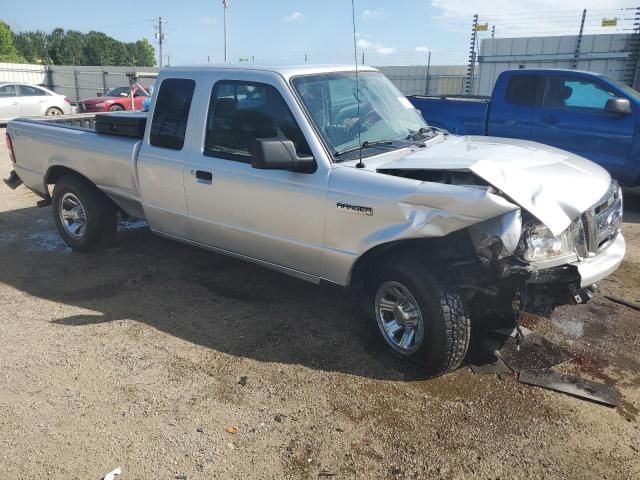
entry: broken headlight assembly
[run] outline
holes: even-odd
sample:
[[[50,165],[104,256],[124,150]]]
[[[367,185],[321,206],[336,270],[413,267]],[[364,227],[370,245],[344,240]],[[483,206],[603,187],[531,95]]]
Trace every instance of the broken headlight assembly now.
[[[575,255],[575,247],[572,233],[570,228],[556,236],[545,226],[541,224],[534,224],[525,229],[523,237],[524,248],[523,255],[524,259],[529,262],[533,262],[549,260],[570,255]]]

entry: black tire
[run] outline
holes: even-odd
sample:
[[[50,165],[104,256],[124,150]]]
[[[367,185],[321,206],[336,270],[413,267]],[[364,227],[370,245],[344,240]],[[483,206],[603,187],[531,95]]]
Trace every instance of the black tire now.
[[[109,111],[113,112],[118,111],[124,111],[125,109],[121,105],[117,104],[113,105],[109,108]]]
[[[415,258],[405,257],[387,259],[385,264],[371,273],[367,287],[367,297],[369,316],[373,317],[376,327],[386,344],[399,356],[419,365],[428,377],[436,377],[457,369],[464,359],[468,349],[471,333],[471,320],[459,292],[443,268],[431,267]],[[400,351],[398,345],[393,346],[394,342],[383,329],[379,315],[387,316],[390,312],[382,314],[378,309],[377,296],[383,287],[397,282],[405,287],[417,302],[420,311],[423,327],[423,333],[420,345],[412,345],[416,350],[411,352]],[[389,314],[393,320],[396,314]]]
[[[55,185],[52,198],[53,216],[58,230],[63,239],[73,250],[82,252],[97,251],[107,247],[113,242],[117,231],[117,211],[111,200],[107,196],[91,183],[78,175],[68,174],[59,179]],[[78,199],[84,211],[85,227],[77,236],[73,236],[65,225],[61,214],[64,197]]]

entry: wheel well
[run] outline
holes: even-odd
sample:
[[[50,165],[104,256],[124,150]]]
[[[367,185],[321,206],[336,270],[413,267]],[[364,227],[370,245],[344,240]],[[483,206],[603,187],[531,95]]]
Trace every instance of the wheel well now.
[[[441,262],[450,262],[458,260],[475,260],[477,256],[467,229],[463,229],[442,237],[411,239],[390,242],[378,245],[372,248],[359,257],[352,269],[348,284],[353,285],[362,281],[366,278],[369,271],[382,256],[397,258],[401,256],[410,255],[417,261],[429,259]]]
[[[106,194],[100,189],[89,179],[83,175],[72,169],[64,166],[52,166],[47,172],[45,179],[45,187],[48,192],[48,185],[56,184],[63,176],[70,174],[78,177],[82,179],[86,182],[91,185],[103,196],[117,208],[121,210],[119,206]]]
[[[57,183],[59,179],[68,174],[72,174],[82,178],[88,182],[92,184],[94,183],[76,171],[70,168],[63,166],[52,166],[47,172],[45,178],[45,187],[49,185]]]

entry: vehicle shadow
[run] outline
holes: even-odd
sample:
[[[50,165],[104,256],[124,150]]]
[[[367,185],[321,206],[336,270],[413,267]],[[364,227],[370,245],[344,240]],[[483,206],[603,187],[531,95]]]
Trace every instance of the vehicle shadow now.
[[[636,187],[634,188],[623,188],[623,206],[624,210],[623,217],[623,222],[634,223],[640,223],[640,188]]]
[[[120,232],[116,247],[97,254],[72,253],[62,241],[55,230],[49,209],[34,208],[0,212],[0,281],[34,296],[92,312],[88,314],[83,312],[52,320],[56,324],[79,328],[90,325],[127,319],[145,323],[159,330],[210,349],[261,361],[304,365],[310,368],[380,379],[408,380],[421,378],[421,371],[390,354],[372,325],[346,290],[335,287],[319,287],[255,265],[157,237],[145,227]]]

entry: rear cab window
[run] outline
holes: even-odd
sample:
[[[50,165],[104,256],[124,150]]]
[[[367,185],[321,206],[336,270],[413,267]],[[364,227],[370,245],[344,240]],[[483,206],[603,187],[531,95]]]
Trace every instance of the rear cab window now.
[[[183,150],[189,114],[195,88],[195,81],[191,79],[168,78],[162,81],[157,97],[150,130],[150,136],[149,140],[151,145],[172,150]]]
[[[513,105],[528,107],[536,106],[538,103],[541,79],[540,75],[532,74],[514,74],[509,80],[506,91],[505,100]]]
[[[311,152],[302,132],[281,95],[273,86],[263,83],[244,81],[231,81],[221,80],[214,85],[210,99],[206,123],[204,155],[250,163],[251,148],[255,139],[268,138],[281,138],[291,140],[299,154],[310,155]]]

